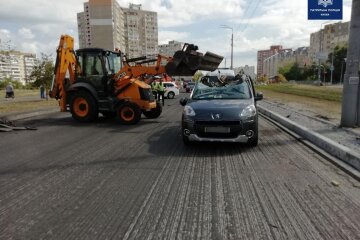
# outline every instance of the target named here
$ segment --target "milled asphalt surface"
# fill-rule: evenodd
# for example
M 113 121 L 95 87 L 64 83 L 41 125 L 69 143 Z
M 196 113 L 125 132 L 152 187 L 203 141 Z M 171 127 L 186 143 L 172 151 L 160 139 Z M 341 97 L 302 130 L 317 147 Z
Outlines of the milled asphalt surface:
M 360 239 L 360 183 L 294 138 L 260 117 L 260 139 L 258 148 L 250 148 L 236 144 L 195 144 L 189 147 L 183 146 L 180 135 L 180 118 L 182 109 L 176 100 L 166 100 L 164 112 L 159 119 L 152 120 L 144 119 L 136 126 L 122 126 L 114 120 L 101 119 L 94 124 L 80 124 L 72 120 L 68 112 L 52 114 L 17 123 L 38 127 L 38 131 L 23 131 L 0 133 L 0 239 Z

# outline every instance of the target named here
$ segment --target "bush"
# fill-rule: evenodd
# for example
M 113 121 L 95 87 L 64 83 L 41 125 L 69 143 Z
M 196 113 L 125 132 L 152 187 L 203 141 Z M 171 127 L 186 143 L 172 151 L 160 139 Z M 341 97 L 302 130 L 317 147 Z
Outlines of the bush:
M 11 83 L 15 89 L 19 89 L 24 87 L 22 83 L 19 81 L 14 80 L 10 78 L 6 78 L 1 81 L 0 82 L 0 89 L 5 89 L 8 84 Z

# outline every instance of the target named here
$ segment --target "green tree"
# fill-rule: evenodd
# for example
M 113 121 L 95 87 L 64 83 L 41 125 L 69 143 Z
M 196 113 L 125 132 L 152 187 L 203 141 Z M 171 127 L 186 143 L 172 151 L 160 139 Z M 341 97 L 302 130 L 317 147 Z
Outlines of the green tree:
M 279 74 L 277 76 L 278 81 L 282 83 L 288 82 L 287 81 L 287 79 L 283 76 L 285 75 Z
M 40 87 L 40 85 L 44 85 L 48 90 L 50 87 L 51 83 L 54 73 L 54 67 L 53 60 L 50 55 L 47 55 L 43 53 L 41 53 L 41 60 L 37 62 L 30 76 L 30 79 L 32 83 L 33 87 Z
M 279 74 L 282 74 L 286 79 L 291 80 L 303 80 L 302 77 L 302 73 L 300 68 L 298 64 L 296 63 L 289 63 L 283 67 L 279 68 Z
M 10 82 L 16 90 L 17 89 L 18 89 L 23 87 L 22 83 L 18 81 L 14 80 L 13 79 L 9 77 L 9 78 L 7 77 L 0 81 L 0 89 L 4 89 Z
M 290 63 L 280 68 L 279 68 L 278 72 L 283 75 L 286 79 L 291 80 L 310 80 L 314 79 L 315 70 L 316 66 L 314 65 L 306 66 L 308 65 L 301 66 L 297 63 L 296 62 L 294 63 Z
M 344 59 L 347 55 L 347 47 L 345 46 L 339 47 L 341 46 L 336 46 L 333 52 L 328 55 L 328 57 L 327 62 L 330 67 L 332 62 L 332 56 L 333 58 L 333 63 L 334 67 L 333 76 L 333 83 L 335 83 L 340 82 L 341 76 L 342 73 L 346 72 L 345 71 L 346 65 Z M 331 74 L 330 70 L 328 70 L 328 75 L 327 73 L 326 77 L 329 82 L 331 77 L 330 74 Z M 341 73 L 341 69 L 344 71 Z M 342 68 L 343 65 L 343 69 Z

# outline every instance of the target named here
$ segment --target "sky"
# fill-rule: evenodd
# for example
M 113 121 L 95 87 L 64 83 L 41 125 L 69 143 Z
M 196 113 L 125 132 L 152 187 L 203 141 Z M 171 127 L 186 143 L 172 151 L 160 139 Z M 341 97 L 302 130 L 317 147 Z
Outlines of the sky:
M 191 43 L 198 45 L 201 52 L 211 51 L 226 58 L 226 67 L 230 67 L 231 45 L 231 29 L 221 28 L 221 25 L 225 25 L 233 29 L 234 39 L 234 67 L 247 65 L 256 66 L 256 55 L 258 50 L 267 49 L 272 45 L 281 45 L 285 48 L 296 48 L 310 45 L 310 33 L 317 31 L 323 26 L 337 21 L 307 20 L 307 0 L 199 0 L 195 1 L 183 0 L 117 0 L 121 7 L 128 7 L 130 3 L 142 4 L 142 9 L 158 12 L 159 45 L 172 40 Z M 26 52 L 50 54 L 55 57 L 59 39 L 61 34 L 69 34 L 75 38 L 76 46 L 78 41 L 77 22 L 77 13 L 83 11 L 83 0 L 63 0 L 59 1 L 53 0 L 0 0 L 0 46 Z M 343 21 L 349 21 L 351 13 L 351 0 L 343 0 Z M 225 60 L 220 66 L 225 68 Z

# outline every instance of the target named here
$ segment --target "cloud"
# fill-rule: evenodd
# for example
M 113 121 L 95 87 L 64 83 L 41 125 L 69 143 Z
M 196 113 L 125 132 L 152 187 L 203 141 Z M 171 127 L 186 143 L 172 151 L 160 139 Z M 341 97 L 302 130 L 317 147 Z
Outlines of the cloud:
M 5 29 L 0 29 L 0 34 L 1 38 L 0 39 L 4 40 L 2 41 L 9 40 L 11 37 L 11 32 L 9 30 Z
M 307 1 L 271 0 L 200 0 L 196 1 L 180 0 L 117 0 L 121 7 L 128 7 L 130 2 L 142 5 L 142 9 L 158 12 L 159 44 L 174 40 L 182 41 L 197 44 L 202 52 L 211 51 L 223 55 L 229 59 L 230 53 L 230 47 L 231 31 L 217 28 L 220 24 L 224 24 L 234 27 L 234 66 L 247 64 L 256 65 L 256 51 L 260 49 L 267 49 L 271 45 L 281 44 L 285 47 L 290 47 L 294 48 L 309 45 L 310 33 L 319 30 L 321 25 L 324 21 L 307 21 Z M 61 34 L 71 34 L 75 39 L 75 45 L 78 46 L 77 22 L 77 13 L 83 11 L 83 3 L 88 0 L 69 0 L 55 1 L 41 0 L 13 1 L 0 0 L 0 40 L 5 41 L 11 40 L 16 49 L 23 51 L 35 51 L 38 55 L 42 52 L 55 55 L 55 51 Z M 351 0 L 343 0 L 344 21 L 349 21 L 351 12 Z
M 158 32 L 159 38 L 159 44 L 165 44 L 172 40 L 180 41 L 182 42 L 186 42 L 188 37 L 190 36 L 189 32 L 185 32 L 167 31 L 160 31 Z
M 18 32 L 19 36 L 25 39 L 32 39 L 36 36 L 32 33 L 31 29 L 25 28 L 20 28 Z
M 188 2 L 188 0 L 167 0 L 139 1 L 133 0 L 134 3 L 142 4 L 143 8 L 151 11 L 155 11 L 158 13 L 159 25 L 163 27 L 170 27 L 185 26 L 193 23 L 199 21 L 217 18 L 221 18 L 228 19 L 234 17 L 242 16 L 246 4 L 245 0 L 229 0 L 225 1 L 213 0 L 201 0 Z M 119 0 L 120 6 L 128 7 L 128 1 Z

